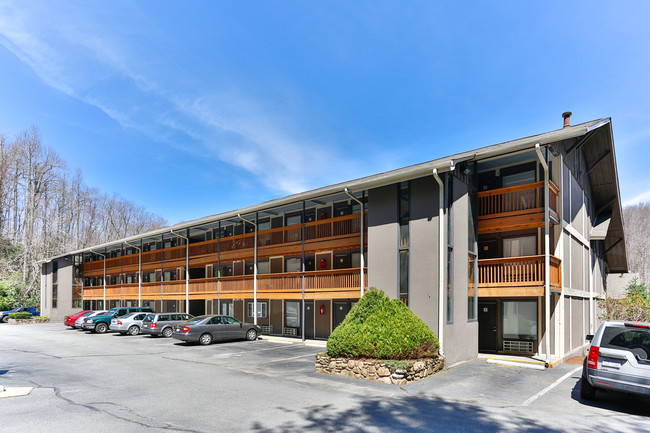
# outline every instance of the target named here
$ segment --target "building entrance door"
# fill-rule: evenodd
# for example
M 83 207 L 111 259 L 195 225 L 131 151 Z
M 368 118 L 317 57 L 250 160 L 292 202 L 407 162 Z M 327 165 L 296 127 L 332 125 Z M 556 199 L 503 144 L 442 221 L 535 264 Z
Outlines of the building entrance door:
M 497 352 L 497 305 L 496 301 L 479 301 L 478 308 L 479 336 L 479 352 Z
M 305 324 L 305 329 L 304 331 L 305 339 L 314 339 L 314 301 L 305 301 L 305 318 L 304 316 Z
M 334 311 L 333 322 L 333 329 L 335 329 L 345 318 L 347 314 L 350 310 L 350 303 L 347 301 L 335 301 L 333 304 Z

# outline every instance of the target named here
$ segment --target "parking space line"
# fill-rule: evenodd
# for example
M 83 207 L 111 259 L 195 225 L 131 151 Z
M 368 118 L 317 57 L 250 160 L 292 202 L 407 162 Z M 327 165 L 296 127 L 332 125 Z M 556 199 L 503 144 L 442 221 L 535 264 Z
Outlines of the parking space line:
M 581 367 L 577 367 L 570 371 L 547 387 L 541 391 L 531 397 L 524 402 L 521 406 L 527 406 L 534 401 L 558 385 L 563 381 L 577 372 L 583 368 Z

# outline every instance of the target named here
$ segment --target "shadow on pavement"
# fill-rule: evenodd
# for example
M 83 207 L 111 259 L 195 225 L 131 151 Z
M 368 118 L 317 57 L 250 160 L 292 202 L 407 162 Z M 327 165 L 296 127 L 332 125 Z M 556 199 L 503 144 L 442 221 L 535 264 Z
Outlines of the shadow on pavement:
M 285 408 L 278 408 L 286 412 L 296 414 L 302 419 L 298 422 L 288 421 L 275 427 L 266 427 L 259 422 L 254 422 L 249 430 L 263 433 L 290 432 L 308 432 L 313 431 L 339 433 L 348 431 L 361 433 L 378 432 L 416 432 L 429 431 L 492 432 L 503 431 L 504 427 L 515 428 L 520 432 L 559 432 L 528 418 L 521 418 L 513 414 L 506 418 L 492 419 L 490 414 L 477 405 L 448 401 L 438 398 L 429 398 L 418 396 L 409 396 L 391 401 L 372 399 L 367 400 L 354 407 L 341 411 L 334 409 L 329 405 L 315 405 L 296 411 Z
M 587 406 L 605 409 L 631 415 L 645 416 L 646 417 L 650 416 L 650 397 L 647 397 L 624 393 L 612 391 L 611 392 L 599 390 L 596 391 L 596 396 L 594 401 L 585 400 L 580 397 L 580 381 L 583 379 L 579 379 L 571 390 L 571 398 L 577 401 L 581 404 Z

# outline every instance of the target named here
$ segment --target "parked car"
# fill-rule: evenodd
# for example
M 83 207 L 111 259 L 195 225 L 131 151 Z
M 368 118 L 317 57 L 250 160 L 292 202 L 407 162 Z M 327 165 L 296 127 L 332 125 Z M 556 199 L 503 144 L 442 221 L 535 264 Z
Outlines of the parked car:
M 92 312 L 92 310 L 85 310 L 80 312 L 73 315 L 67 316 L 65 316 L 64 321 L 64 325 L 67 326 L 74 328 L 74 327 L 76 320 L 85 315 L 88 313 Z
M 217 315 L 205 315 L 203 316 L 198 316 L 184 323 L 174 325 L 174 329 L 172 337 L 186 342 L 198 342 L 203 345 L 209 345 L 215 340 L 224 340 L 245 339 L 251 341 L 256 340 L 262 333 L 261 327 L 251 323 L 241 322 L 229 316 Z
M 596 390 L 609 390 L 644 395 L 650 395 L 650 323 L 605 321 L 600 326 L 595 335 L 588 335 L 587 338 L 591 343 L 588 355 L 584 363 L 580 390 L 580 394 L 583 399 L 592 400 L 596 398 Z
M 135 335 L 139 334 L 142 328 L 142 322 L 145 317 L 151 313 L 145 312 L 133 312 L 125 315 L 111 320 L 110 329 L 118 332 L 123 335 L 129 334 L 130 335 Z
M 82 325 L 82 329 L 98 333 L 106 333 L 110 328 L 110 323 L 113 318 L 117 318 L 132 312 L 145 312 L 154 313 L 153 309 L 150 307 L 118 307 L 110 310 L 104 315 L 99 315 L 89 318 L 84 318 Z
M 74 324 L 74 328 L 77 329 L 82 329 L 83 319 L 88 318 L 107 313 L 107 310 L 92 310 L 91 312 L 87 313 L 86 313 L 77 319 Z
M 173 330 L 173 325 L 184 322 L 195 317 L 185 313 L 156 313 L 154 314 L 150 314 L 143 320 L 142 327 L 142 332 L 154 336 L 161 336 L 168 338 L 172 336 Z
M 29 313 L 33 316 L 40 316 L 40 312 L 35 309 L 37 308 L 33 307 L 17 307 L 12 310 L 8 311 L 1 311 L 0 314 L 0 322 L 5 323 L 7 323 L 9 319 L 9 314 L 12 313 L 21 313 L 25 312 Z

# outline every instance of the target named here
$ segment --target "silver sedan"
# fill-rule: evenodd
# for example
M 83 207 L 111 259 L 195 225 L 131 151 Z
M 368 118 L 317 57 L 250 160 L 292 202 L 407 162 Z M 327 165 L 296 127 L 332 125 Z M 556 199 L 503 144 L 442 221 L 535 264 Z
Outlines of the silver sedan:
M 108 311 L 106 310 L 96 310 L 89 313 L 87 313 L 78 318 L 75 322 L 74 327 L 76 329 L 82 329 L 82 324 L 84 319 L 92 317 L 98 315 L 104 314 Z
M 174 329 L 172 337 L 186 342 L 198 342 L 203 345 L 211 344 L 215 340 L 226 340 L 245 339 L 251 341 L 256 340 L 262 332 L 261 327 L 251 323 L 241 322 L 229 316 L 215 315 L 208 315 L 206 316 L 199 316 L 180 324 L 174 325 Z
M 150 313 L 146 312 L 133 312 L 120 317 L 111 319 L 110 330 L 116 331 L 123 335 L 129 334 L 130 335 L 135 335 L 139 334 L 142 328 L 142 322 L 145 317 Z

